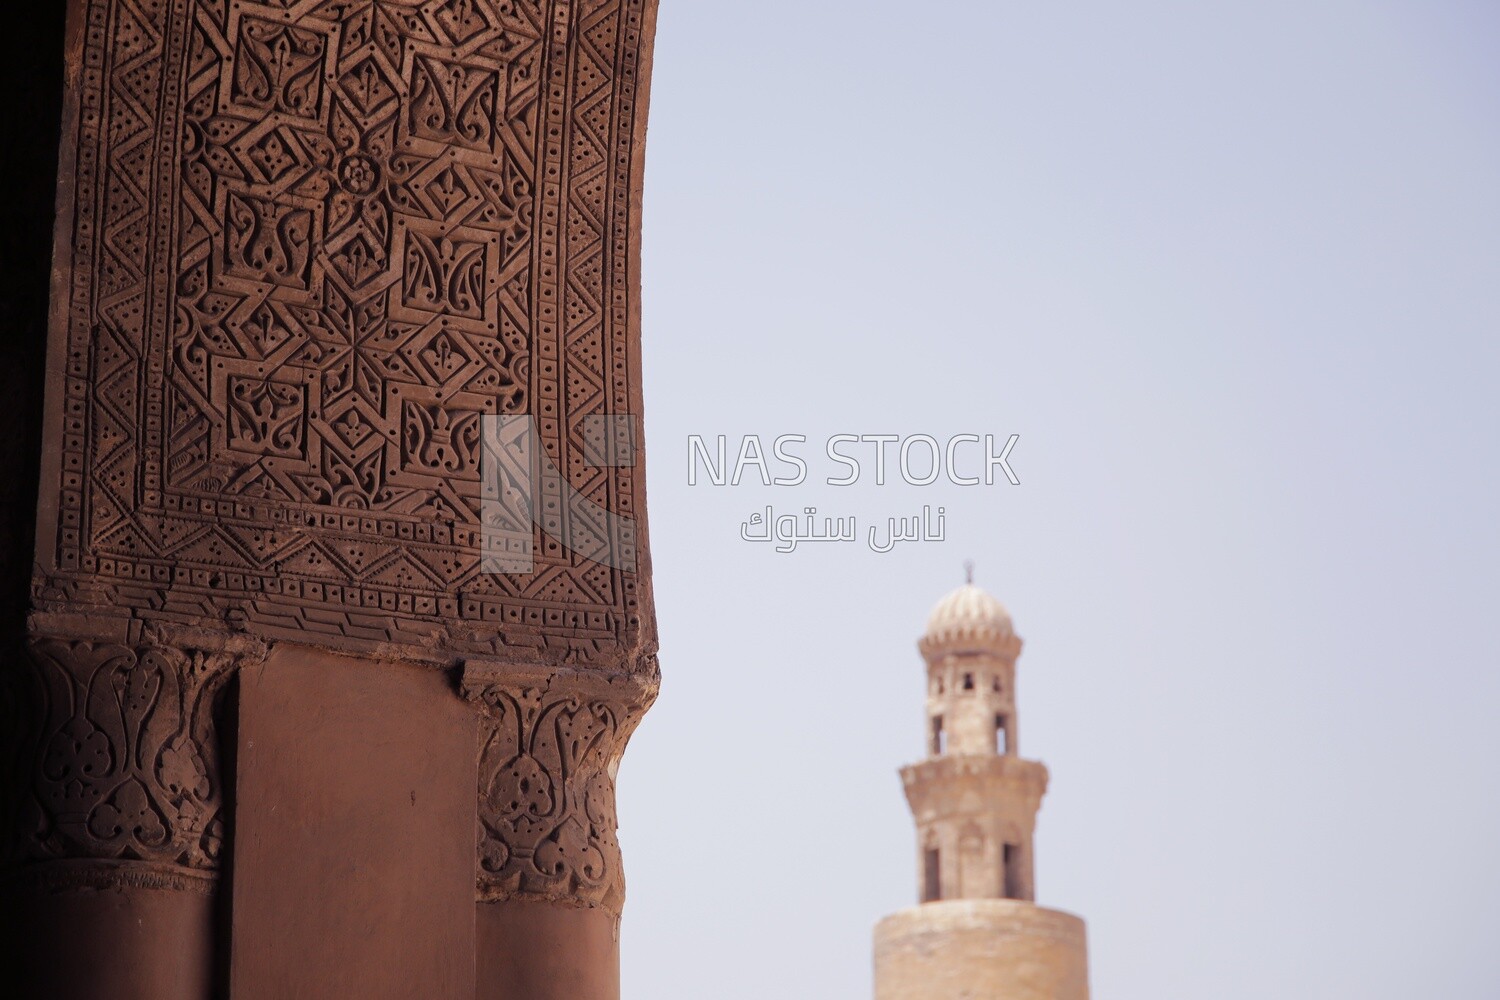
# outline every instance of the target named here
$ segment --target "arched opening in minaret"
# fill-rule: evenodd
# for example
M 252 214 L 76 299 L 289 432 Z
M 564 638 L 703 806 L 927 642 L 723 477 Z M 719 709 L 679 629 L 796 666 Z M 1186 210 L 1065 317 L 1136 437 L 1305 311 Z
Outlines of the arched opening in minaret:
M 946 749 L 946 735 L 944 727 L 944 720 L 942 715 L 935 715 L 931 721 L 930 746 L 930 753 L 935 756 L 944 754 Z
M 1002 755 L 1007 754 L 1010 748 L 1010 743 L 1008 731 L 1008 720 L 1006 715 L 998 713 L 995 717 L 995 752 Z
M 972 673 L 965 673 L 963 676 L 963 689 L 967 691 L 971 691 L 975 689 L 975 675 Z
M 1021 899 L 1023 892 L 1021 884 L 1020 859 L 1020 846 L 1012 843 L 1005 843 L 1003 847 L 1003 877 L 1002 894 L 1007 899 Z
M 941 877 L 939 848 L 929 848 L 924 851 L 924 857 L 922 903 L 936 901 L 941 899 Z

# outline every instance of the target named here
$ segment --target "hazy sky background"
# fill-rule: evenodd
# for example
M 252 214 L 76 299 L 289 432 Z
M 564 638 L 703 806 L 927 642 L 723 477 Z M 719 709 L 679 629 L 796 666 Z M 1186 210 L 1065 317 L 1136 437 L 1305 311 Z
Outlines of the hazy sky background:
M 1037 834 L 1039 901 L 1087 918 L 1094 1000 L 1490 1000 L 1500 995 L 1500 654 L 1500 418 L 1500 5 L 1488 2 L 1083 3 L 661 0 L 645 198 L 644 329 L 651 524 L 665 683 L 620 772 L 621 824 L 631 890 L 623 937 L 626 1000 L 867 1000 L 872 924 L 915 900 L 914 834 L 895 769 L 921 756 L 923 667 L 914 645 L 931 605 L 961 581 L 963 559 L 1009 608 L 1027 645 L 1019 664 L 1021 750 L 1053 771 Z M 687 435 L 806 433 L 813 454 L 830 433 L 1018 433 L 1018 487 L 826 487 L 818 480 L 798 489 L 688 487 Z M 881 519 L 943 504 L 950 540 L 878 555 L 859 545 L 777 552 L 739 540 L 739 523 L 764 505 Z

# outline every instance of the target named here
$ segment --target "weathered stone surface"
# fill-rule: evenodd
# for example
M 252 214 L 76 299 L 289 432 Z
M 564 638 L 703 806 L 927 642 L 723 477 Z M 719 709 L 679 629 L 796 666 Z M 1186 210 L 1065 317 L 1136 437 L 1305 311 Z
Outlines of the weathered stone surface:
M 600 452 L 598 422 L 639 415 L 639 224 L 646 100 L 656 0 L 69 0 L 47 360 L 18 389 L 45 382 L 39 471 L 0 493 L 0 516 L 32 535 L 18 506 L 40 481 L 34 564 L 0 546 L 12 591 L 0 591 L 8 663 L 0 675 L 0 862 L 17 869 L 22 909 L 53 904 L 88 925 L 91 891 L 170 926 L 139 955 L 101 938 L 73 942 L 131 1000 L 176 975 L 190 996 L 228 969 L 223 873 L 235 849 L 235 766 L 257 767 L 228 696 L 245 672 L 293 647 L 358 658 L 371 669 L 423 669 L 462 720 L 464 807 L 448 828 L 470 850 L 465 907 L 544 905 L 589 914 L 593 930 L 617 919 L 624 886 L 614 834 L 613 776 L 627 738 L 656 693 L 657 669 L 638 429 L 630 426 L 634 462 Z M 481 421 L 489 415 L 529 418 L 537 442 L 524 572 L 486 573 Z M 530 976 L 568 952 L 560 930 L 505 960 Z M 38 342 L 39 288 L 14 311 Z M 317 730 L 267 737 L 317 755 Z M 18 241 L 46 225 L 34 211 L 13 213 Z M 611 983 L 613 950 L 596 948 L 595 983 Z M 37 996 L 92 996 L 57 980 Z M 351 670 L 338 672 L 356 699 L 368 684 Z M 366 787 L 355 808 L 378 806 L 384 790 Z M 330 770 L 358 766 L 331 743 Z M 19 400 L 18 435 L 37 420 Z
M 31 633 L 44 684 L 11 683 L 12 698 L 60 698 L 64 674 L 86 703 L 114 690 L 94 675 L 145 655 L 169 699 L 206 669 L 187 652 L 146 653 L 137 638 L 152 629 L 239 635 L 261 653 L 283 639 L 366 655 L 452 664 L 477 656 L 490 665 L 488 718 L 516 668 L 510 696 L 523 702 L 551 667 L 597 672 L 632 690 L 609 724 L 614 756 L 656 688 L 655 635 L 644 534 L 642 465 L 602 463 L 589 447 L 588 421 L 639 412 L 638 319 L 639 192 L 653 0 L 72 0 L 47 402 Z M 173 737 L 171 761 L 203 767 L 210 798 L 198 804 L 194 785 L 165 789 L 146 763 L 127 786 L 102 788 L 103 776 L 42 769 L 34 781 L 45 813 L 55 771 L 83 797 L 127 795 L 149 858 L 211 869 L 216 837 L 194 827 L 223 783 L 193 721 Z M 531 416 L 539 446 L 531 572 L 483 573 L 479 419 L 486 414 Z M 39 761 L 91 720 L 83 703 L 30 734 Z M 597 775 L 553 775 L 568 812 L 602 808 Z M 38 835 L 92 857 L 87 815 L 68 816 Z M 619 896 L 617 863 L 600 889 L 582 858 L 566 881 L 594 902 Z M 607 816 L 589 822 L 583 851 L 610 854 Z M 152 731 L 171 729 L 163 703 L 150 703 Z M 566 892 L 554 878 L 538 891 L 549 898 Z M 215 660 L 216 686 L 234 664 Z M 597 524 L 600 510 L 628 526 Z
M 479 898 L 490 903 L 521 897 L 602 907 L 618 916 L 623 905 L 625 888 L 622 858 L 616 834 L 615 777 L 628 740 L 655 696 L 655 678 L 603 677 L 591 672 L 563 670 L 526 674 L 471 662 L 465 668 L 462 685 L 465 695 L 481 708 L 479 780 Z
M 39 609 L 122 608 L 143 619 L 207 625 L 353 650 L 434 659 L 474 654 L 524 664 L 564 664 L 647 671 L 656 645 L 644 555 L 642 467 L 591 464 L 583 427 L 590 416 L 639 413 L 637 253 L 651 0 L 74 0 L 50 364 L 52 376 L 33 600 Z M 480 418 L 485 414 L 531 414 L 550 465 L 539 472 L 534 572 L 504 576 L 481 572 Z M 598 508 L 633 521 L 636 564 L 617 569 L 578 553 L 610 548 L 610 528 L 591 519 Z
M 23 657 L 6 672 L 12 751 L 6 756 L 17 766 L 15 812 L 8 822 L 11 864 L 86 859 L 106 861 L 93 878 L 123 884 L 155 883 L 217 870 L 225 839 L 224 743 L 225 686 L 247 653 L 243 643 L 217 641 L 233 637 L 170 635 L 154 630 L 131 643 L 35 637 Z

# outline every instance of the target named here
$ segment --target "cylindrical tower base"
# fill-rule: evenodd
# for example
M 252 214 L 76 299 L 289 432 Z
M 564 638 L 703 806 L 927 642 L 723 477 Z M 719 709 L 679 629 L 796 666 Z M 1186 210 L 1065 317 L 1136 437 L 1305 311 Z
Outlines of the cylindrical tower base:
M 1084 922 L 1073 915 L 1006 898 L 936 901 L 902 911 L 881 920 L 875 931 L 875 1000 L 1089 1000 Z

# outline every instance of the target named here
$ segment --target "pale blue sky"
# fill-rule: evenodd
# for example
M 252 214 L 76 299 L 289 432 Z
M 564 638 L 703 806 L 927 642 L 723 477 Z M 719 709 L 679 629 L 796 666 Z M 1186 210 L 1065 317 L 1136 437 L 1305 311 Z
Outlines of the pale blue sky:
M 873 922 L 915 900 L 912 828 L 894 769 L 922 753 L 922 664 L 913 644 L 929 609 L 976 559 L 979 581 L 1009 606 L 1027 646 L 1020 662 L 1021 749 L 1053 770 L 1037 840 L 1039 900 L 1087 918 L 1095 1000 L 1490 1000 L 1500 995 L 1500 740 L 1496 602 L 1500 602 L 1500 5 L 1476 2 L 1081 3 L 661 0 L 646 186 L 644 328 L 650 509 L 665 686 L 620 772 L 621 818 L 630 887 L 623 941 L 626 1000 L 866 1000 Z M 687 435 L 1019 433 L 1017 487 L 689 488 Z M 882 517 L 945 504 L 950 541 L 879 555 L 848 545 L 780 555 L 738 539 L 739 523 L 764 504 Z

